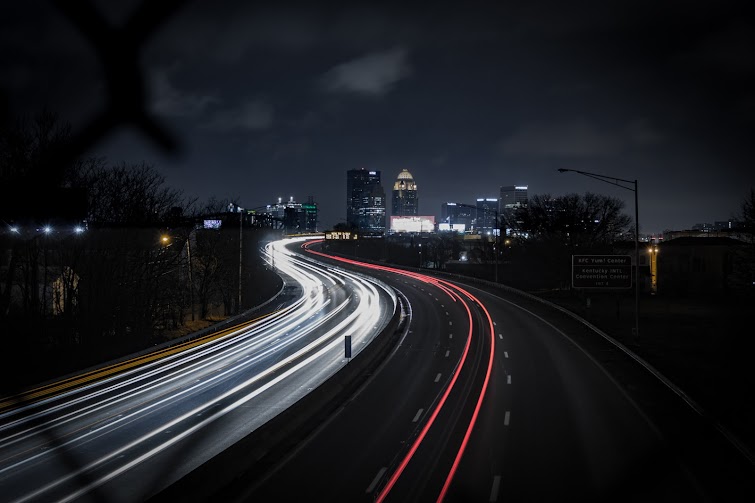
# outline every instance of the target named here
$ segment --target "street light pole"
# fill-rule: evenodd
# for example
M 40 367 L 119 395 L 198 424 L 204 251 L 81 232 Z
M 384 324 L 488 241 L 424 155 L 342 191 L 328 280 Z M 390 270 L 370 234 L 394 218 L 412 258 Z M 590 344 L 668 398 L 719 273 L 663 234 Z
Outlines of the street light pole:
M 190 240 L 191 238 L 191 233 L 196 229 L 192 229 L 189 233 L 186 243 L 187 243 L 188 272 L 189 278 L 190 296 L 191 316 L 191 320 L 195 322 L 194 305 L 194 297 L 193 293 L 194 286 L 193 282 L 191 250 Z
M 627 180 L 589 172 L 572 169 L 560 168 L 556 170 L 562 173 L 567 172 L 573 172 L 623 188 L 634 192 L 635 218 L 635 337 L 639 339 L 639 223 L 638 200 L 638 180 Z M 623 184 L 632 184 L 633 188 L 629 186 Z
M 239 221 L 239 260 L 238 283 L 237 313 L 237 314 L 241 312 L 242 290 L 242 249 L 243 237 L 242 233 L 243 225 L 243 209 L 237 206 L 239 213 L 240 220 Z
M 494 249 L 495 271 L 495 283 L 498 284 L 498 266 L 499 242 L 501 230 L 501 227 L 499 219 L 499 214 L 498 210 L 494 210 L 496 219 L 495 224 L 496 222 L 496 229 L 493 231 L 497 231 L 497 233 L 494 237 Z

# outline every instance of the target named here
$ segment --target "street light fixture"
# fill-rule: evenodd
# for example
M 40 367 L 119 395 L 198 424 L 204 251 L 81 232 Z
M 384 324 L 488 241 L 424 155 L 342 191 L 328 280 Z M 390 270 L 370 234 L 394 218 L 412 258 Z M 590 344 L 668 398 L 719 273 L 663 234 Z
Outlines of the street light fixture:
M 557 171 L 561 173 L 568 172 L 573 172 L 634 192 L 635 214 L 635 337 L 639 338 L 639 228 L 638 205 L 638 180 L 627 180 L 589 172 L 572 169 L 560 168 Z M 633 187 L 624 184 L 634 185 Z
M 657 292 L 657 258 L 659 250 L 657 244 L 653 244 L 648 248 L 649 256 L 651 279 L 651 295 L 655 295 Z

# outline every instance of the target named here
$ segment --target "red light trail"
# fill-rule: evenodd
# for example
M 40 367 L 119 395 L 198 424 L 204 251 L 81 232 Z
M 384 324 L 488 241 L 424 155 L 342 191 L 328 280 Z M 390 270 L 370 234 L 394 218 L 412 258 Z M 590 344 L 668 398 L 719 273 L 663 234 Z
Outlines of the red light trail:
M 459 293 L 480 306 L 488 321 L 488 328 L 490 336 L 490 349 L 485 378 L 476 402 L 474 411 L 467 426 L 466 431 L 441 491 L 436 501 L 439 503 L 443 501 L 455 476 L 477 420 L 488 386 L 493 366 L 495 347 L 495 339 L 492 319 L 487 309 L 476 297 L 466 290 L 450 282 L 422 274 L 395 268 L 361 262 L 341 257 L 326 254 L 309 249 L 312 244 L 319 243 L 323 240 L 305 242 L 302 246 L 307 252 L 361 267 L 407 276 L 434 285 L 451 297 L 454 302 L 459 301 L 463 304 L 468 316 L 469 326 L 468 334 L 461 359 L 450 382 L 426 423 L 408 451 L 375 500 L 379 503 L 385 500 L 410 462 L 431 428 L 455 385 L 469 353 L 473 331 L 473 319 L 469 304 Z

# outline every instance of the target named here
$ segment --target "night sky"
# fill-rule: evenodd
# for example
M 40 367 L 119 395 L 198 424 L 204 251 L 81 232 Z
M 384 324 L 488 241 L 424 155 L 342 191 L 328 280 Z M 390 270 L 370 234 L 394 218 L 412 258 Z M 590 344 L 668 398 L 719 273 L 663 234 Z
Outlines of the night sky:
M 351 3 L 335 6 L 237 1 L 185 3 L 148 41 L 141 52 L 151 112 L 182 142 L 179 153 L 166 153 L 136 129 L 119 127 L 90 151 L 113 162 L 152 162 L 171 185 L 203 200 L 213 195 L 253 207 L 291 196 L 302 202 L 311 194 L 320 205 L 322 228 L 345 220 L 345 171 L 356 168 L 381 169 L 387 196 L 400 169 L 409 168 L 419 186 L 420 213 L 439 216 L 442 201 L 472 202 L 478 197 L 497 197 L 500 185 L 527 184 L 531 194 L 595 191 L 625 199 L 627 213 L 633 215 L 633 193 L 572 173 L 558 174 L 557 168 L 579 169 L 638 181 L 641 233 L 655 233 L 733 217 L 755 181 L 753 162 L 755 123 L 755 30 L 745 2 L 634 1 L 576 2 L 526 0 L 415 7 Z M 4 2 L 0 10 L 0 92 L 11 114 L 31 114 L 46 106 L 80 129 L 105 105 L 107 98 L 102 69 L 95 50 L 60 11 L 46 1 Z M 95 3 L 113 24 L 121 25 L 139 3 L 117 7 L 105 0 Z

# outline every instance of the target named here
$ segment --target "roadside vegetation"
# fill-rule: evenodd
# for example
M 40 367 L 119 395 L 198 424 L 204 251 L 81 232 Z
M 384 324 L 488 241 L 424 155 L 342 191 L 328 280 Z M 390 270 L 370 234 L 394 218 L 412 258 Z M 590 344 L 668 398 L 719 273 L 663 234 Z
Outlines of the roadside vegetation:
M 5 213 L 13 214 L 0 233 L 0 331 L 4 343 L 1 360 L 3 389 L 11 390 L 139 351 L 239 313 L 273 296 L 280 286 L 280 279 L 262 262 L 259 251 L 266 236 L 262 229 L 244 229 L 242 267 L 239 273 L 239 216 L 227 214 L 228 201 L 212 199 L 202 204 L 170 186 L 150 163 L 113 163 L 104 158 L 84 157 L 51 170 L 50 158 L 68 141 L 70 128 L 46 111 L 29 120 L 21 120 L 0 132 L 0 179 Z M 234 221 L 232 228 L 206 229 L 201 226 L 205 215 Z M 33 190 L 19 198 L 17 191 L 28 191 Z

